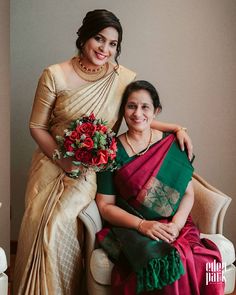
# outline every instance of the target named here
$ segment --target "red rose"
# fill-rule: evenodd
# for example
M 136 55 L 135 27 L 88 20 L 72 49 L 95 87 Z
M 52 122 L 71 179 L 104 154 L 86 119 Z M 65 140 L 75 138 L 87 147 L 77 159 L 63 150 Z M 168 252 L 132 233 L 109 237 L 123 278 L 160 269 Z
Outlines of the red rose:
M 115 138 L 112 138 L 112 143 L 111 141 L 110 149 L 114 151 L 117 151 L 117 144 Z
M 106 127 L 108 126 L 102 125 L 98 125 L 97 127 L 97 131 L 101 131 L 102 133 L 106 133 L 108 128 Z
M 102 150 L 98 151 L 98 156 L 96 158 L 92 159 L 92 164 L 98 166 L 102 164 L 106 164 L 108 161 L 108 154 L 107 150 Z
M 109 155 L 111 160 L 114 160 L 116 157 L 116 152 L 114 152 Z
M 87 151 L 82 149 L 78 149 L 75 153 L 75 156 L 76 160 L 86 164 L 91 164 L 92 160 L 92 156 L 90 152 Z
M 78 133 L 76 131 L 72 131 L 69 137 L 72 141 L 75 141 L 76 137 L 77 139 Z
M 89 117 L 90 120 L 94 121 L 95 119 L 95 117 L 93 113 L 91 113 Z
M 64 143 L 64 148 L 65 146 L 66 151 L 72 152 L 74 150 L 72 146 L 73 142 L 71 140 L 67 139 L 66 139 Z
M 92 137 L 94 133 L 96 130 L 96 126 L 91 123 L 87 122 L 89 123 L 82 123 L 82 124 L 77 126 L 76 129 L 77 132 L 81 134 L 85 134 L 88 137 Z
M 94 145 L 94 143 L 92 139 L 90 138 L 86 138 L 83 142 L 83 147 L 88 149 L 92 149 Z

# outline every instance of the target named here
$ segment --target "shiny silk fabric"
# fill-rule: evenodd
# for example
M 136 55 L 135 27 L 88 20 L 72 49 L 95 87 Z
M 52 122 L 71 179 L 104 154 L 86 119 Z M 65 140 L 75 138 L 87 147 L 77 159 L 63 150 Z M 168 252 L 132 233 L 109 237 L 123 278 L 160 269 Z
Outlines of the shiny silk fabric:
M 96 189 L 96 178 L 94 173 L 90 173 L 78 179 L 69 178 L 54 162 L 37 149 L 34 153 L 28 179 L 25 202 L 25 211 L 20 231 L 14 277 L 14 295 L 66 295 L 79 294 L 82 269 L 83 227 L 78 217 L 79 212 L 95 197 Z M 95 82 L 89 82 L 76 89 L 71 89 L 67 86 L 66 79 L 60 65 L 53 65 L 45 70 L 40 78 L 35 97 L 30 123 L 30 128 L 41 128 L 49 131 L 53 137 L 63 134 L 63 130 L 69 125 L 70 121 L 86 114 L 94 113 L 96 117 L 102 118 L 108 121 L 108 125 L 112 127 L 117 119 L 122 93 L 125 87 L 135 78 L 135 74 L 129 70 L 121 66 L 103 78 Z
M 214 259 L 218 263 L 222 262 L 221 256 L 217 247 L 214 243 L 207 239 L 200 239 L 198 230 L 192 221 L 191 217 L 189 216 L 185 225 L 181 231 L 179 236 L 172 245 L 176 248 L 179 253 L 186 273 L 180 277 L 180 279 L 162 289 L 149 292 L 143 292 L 138 295 L 224 295 L 224 282 L 221 281 L 213 283 L 206 284 L 206 263 L 214 263 Z M 120 261 L 120 263 L 115 265 L 112 272 L 112 295 L 133 295 L 137 294 L 136 290 L 137 280 L 135 273 L 131 269 L 129 265 L 124 261 Z M 169 221 L 164 219 L 161 222 L 165 223 Z
M 97 233 L 98 240 L 114 263 L 111 280 L 112 286 L 112 295 L 183 295 L 224 295 L 224 282 L 220 280 L 206 284 L 206 265 L 214 262 L 218 264 L 222 262 L 220 253 L 216 245 L 208 239 L 200 239 L 199 231 L 189 216 L 177 239 L 170 245 L 164 242 L 152 240 L 132 229 L 113 226 L 107 226 Z M 116 204 L 127 212 L 148 220 L 157 220 L 163 223 L 169 223 L 177 208 L 171 198 L 166 199 L 162 196 L 171 196 L 175 190 L 180 193 L 179 198 L 181 200 L 193 171 L 185 153 L 181 152 L 176 141 L 170 146 L 174 135 L 169 135 L 151 147 L 148 152 L 139 157 L 129 157 L 122 146 L 118 144 L 118 152 L 117 157 L 123 165 L 120 169 L 115 172 L 113 178 L 117 193 Z M 113 194 L 105 191 L 108 173 L 100 173 L 98 180 L 98 192 L 106 194 Z M 184 271 L 169 258 L 171 253 L 169 248 L 175 249 L 180 257 Z M 155 182 L 149 182 L 150 176 L 154 176 L 165 185 L 163 190 L 158 189 L 159 184 L 154 186 Z M 159 208 L 165 207 L 171 203 L 172 211 L 165 211 Z M 140 270 L 145 269 L 141 274 L 141 288 L 140 285 Z M 153 259 L 157 264 L 149 264 Z M 155 203 L 155 199 L 161 202 Z M 145 202 L 149 199 L 153 202 Z M 179 206 L 179 202 L 175 203 Z

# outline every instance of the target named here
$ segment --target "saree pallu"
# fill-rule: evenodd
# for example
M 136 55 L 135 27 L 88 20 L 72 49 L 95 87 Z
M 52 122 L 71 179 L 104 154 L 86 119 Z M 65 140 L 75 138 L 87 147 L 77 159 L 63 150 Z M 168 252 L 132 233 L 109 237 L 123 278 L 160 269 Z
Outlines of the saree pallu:
M 206 284 L 206 263 L 211 263 L 215 260 L 217 262 L 221 262 L 221 257 L 216 245 L 209 240 L 205 239 L 200 239 L 198 230 L 189 216 L 184 227 L 181 231 L 179 236 L 173 244 L 171 245 L 176 248 L 180 255 L 184 270 L 184 274 L 177 280 L 173 283 L 164 287 L 161 289 L 157 289 L 153 291 L 139 293 L 143 295 L 179 295 L 224 295 L 224 283 L 222 282 Z M 137 284 L 137 276 L 128 263 L 122 257 L 115 265 L 112 271 L 112 295 L 132 295 L 137 294 L 136 288 Z M 162 222 L 168 222 L 168 220 L 162 220 Z
M 96 189 L 96 179 L 95 174 L 90 172 L 86 176 L 75 179 L 70 178 L 51 160 L 41 152 L 39 148 L 34 153 L 28 179 L 25 201 L 25 211 L 19 236 L 14 278 L 14 295 L 71 295 L 81 293 L 81 275 L 83 271 L 83 226 L 78 217 L 80 211 L 95 197 Z M 106 119 L 111 128 L 117 119 L 121 96 L 125 86 L 134 79 L 135 74 L 122 66 L 116 71 L 112 72 L 103 78 L 93 83 L 89 83 L 76 89 L 70 89 L 67 85 L 66 79 L 60 65 L 53 65 L 46 69 L 41 76 L 36 93 L 29 127 L 48 130 L 54 138 L 58 135 L 63 135 L 63 130 L 69 125 L 70 121 L 93 112 L 97 117 Z
M 132 229 L 110 226 L 97 233 L 98 241 L 115 264 L 112 275 L 112 294 L 184 294 L 188 295 L 209 294 L 213 291 L 222 294 L 223 284 L 211 287 L 205 285 L 205 272 L 206 262 L 220 261 L 220 255 L 215 245 L 210 242 L 200 242 L 199 233 L 189 217 L 177 240 L 171 244 L 161 241 L 154 241 Z M 148 220 L 157 220 L 164 223 L 168 223 L 177 211 L 188 184 L 192 176 L 193 168 L 185 153 L 181 152 L 176 142 L 173 135 L 169 135 L 156 144 L 143 156 L 132 159 L 117 171 L 114 176 L 114 180 L 118 194 L 117 205 L 132 214 Z

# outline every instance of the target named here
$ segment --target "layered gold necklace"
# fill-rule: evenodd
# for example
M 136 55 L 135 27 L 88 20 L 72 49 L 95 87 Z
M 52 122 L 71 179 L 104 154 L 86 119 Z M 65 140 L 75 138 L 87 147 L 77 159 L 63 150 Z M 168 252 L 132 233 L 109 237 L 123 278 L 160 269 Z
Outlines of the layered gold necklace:
M 105 76 L 108 70 L 109 66 L 109 64 L 107 63 L 98 68 L 94 69 L 87 68 L 87 67 L 82 64 L 81 60 L 82 59 L 78 56 L 72 58 L 72 65 L 74 70 L 80 78 L 81 78 L 86 81 L 91 82 L 97 81 Z
M 132 145 L 129 139 L 127 131 L 125 134 L 126 139 L 127 143 L 131 149 L 134 154 L 140 156 L 146 153 L 149 149 L 152 143 L 153 133 L 152 129 L 150 129 L 150 135 L 149 142 L 146 148 L 141 152 L 137 152 L 133 146 Z

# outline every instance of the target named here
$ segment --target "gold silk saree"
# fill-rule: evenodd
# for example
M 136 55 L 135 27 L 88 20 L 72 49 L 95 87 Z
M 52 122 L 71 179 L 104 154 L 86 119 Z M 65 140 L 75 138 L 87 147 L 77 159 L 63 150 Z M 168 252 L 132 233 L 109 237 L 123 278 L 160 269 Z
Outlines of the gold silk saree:
M 14 277 L 14 295 L 68 295 L 79 294 L 81 277 L 83 266 L 83 226 L 78 217 L 79 212 L 95 197 L 96 189 L 96 175 L 92 173 L 78 179 L 69 178 L 64 171 L 38 149 L 34 153 L 28 179 L 25 202 L 25 211 L 20 231 Z M 89 82 L 76 89 L 69 89 L 66 82 L 66 78 L 59 64 L 48 67 L 44 72 L 39 81 L 36 93 L 29 127 L 48 130 L 53 136 L 62 135 L 65 128 L 69 125 L 70 121 L 92 112 L 98 118 L 105 119 L 111 128 L 117 120 L 123 90 L 135 77 L 135 73 L 121 66 L 96 82 Z

